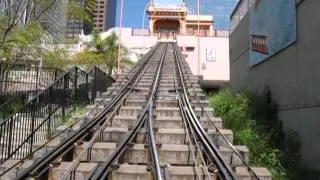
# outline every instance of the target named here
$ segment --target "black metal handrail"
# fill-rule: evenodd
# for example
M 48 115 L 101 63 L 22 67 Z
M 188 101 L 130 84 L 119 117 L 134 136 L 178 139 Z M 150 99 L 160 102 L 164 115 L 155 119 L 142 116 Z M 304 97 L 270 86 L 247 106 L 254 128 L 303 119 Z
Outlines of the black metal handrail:
M 88 94 L 89 82 L 88 80 L 89 74 L 81 70 L 77 67 L 74 67 L 59 78 L 52 84 L 21 107 L 20 109 L 0 123 L 0 151 L 1 155 L 0 164 L 9 159 L 21 159 L 30 156 L 34 150 L 34 143 L 43 143 L 46 141 L 51 139 L 56 129 L 59 124 L 58 120 L 65 116 L 70 111 L 72 106 L 79 103 L 87 103 L 88 99 L 87 94 Z
M 71 129 L 76 125 L 85 120 L 86 117 L 92 114 L 96 111 L 97 107 L 96 105 L 95 107 L 90 110 L 87 114 L 88 115 L 78 119 L 69 125 L 69 126 L 55 134 L 56 135 L 53 135 L 51 139 L 47 141 L 43 144 L 35 149 L 34 150 L 32 153 L 35 154 L 33 153 L 37 152 L 42 149 L 48 144 L 58 138 L 63 134 L 70 132 Z M 14 168 L 15 168 L 19 165 L 24 163 L 29 157 L 25 157 L 21 159 L 17 162 L 12 165 L 4 171 L 0 173 L 0 177 L 2 176 L 13 169 Z
M 45 67 L 33 67 L 25 65 L 15 65 L 8 67 L 2 64 L 0 68 L 0 113 L 2 120 L 5 119 L 12 113 L 27 102 L 29 98 L 30 99 L 37 94 L 46 89 L 46 87 L 52 84 L 59 77 L 65 73 L 63 70 L 55 68 Z

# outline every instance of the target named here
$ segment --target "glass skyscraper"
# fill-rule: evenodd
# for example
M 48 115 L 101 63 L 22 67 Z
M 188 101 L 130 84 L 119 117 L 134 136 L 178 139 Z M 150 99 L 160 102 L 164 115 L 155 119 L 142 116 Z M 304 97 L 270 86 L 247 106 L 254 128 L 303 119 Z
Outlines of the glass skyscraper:
M 212 15 L 214 20 L 214 28 L 217 29 L 222 30 L 226 30 L 230 29 L 230 16 L 238 1 L 239 0 L 200 0 L 200 14 L 208 15 Z M 197 4 L 198 0 L 184 0 L 189 10 L 189 14 L 197 14 Z

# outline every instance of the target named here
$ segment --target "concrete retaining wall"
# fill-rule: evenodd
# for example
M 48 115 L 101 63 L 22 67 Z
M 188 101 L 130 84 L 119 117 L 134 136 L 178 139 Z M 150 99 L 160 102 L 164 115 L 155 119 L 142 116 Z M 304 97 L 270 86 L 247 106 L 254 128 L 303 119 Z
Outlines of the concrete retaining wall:
M 320 170 L 320 143 L 318 143 L 320 139 L 320 38 L 319 32 L 320 28 L 320 16 L 316 15 L 320 6 L 320 1 L 312 0 L 306 0 L 297 6 L 297 42 L 256 66 L 249 68 L 249 41 L 248 32 L 249 18 L 248 13 L 243 19 L 230 37 L 230 86 L 233 91 L 237 91 L 243 88 L 249 88 L 257 92 L 261 92 L 265 86 L 269 86 L 273 96 L 280 106 L 279 118 L 283 121 L 285 131 L 292 129 L 298 132 L 302 145 L 301 153 L 303 154 L 302 159 L 302 163 L 308 167 Z

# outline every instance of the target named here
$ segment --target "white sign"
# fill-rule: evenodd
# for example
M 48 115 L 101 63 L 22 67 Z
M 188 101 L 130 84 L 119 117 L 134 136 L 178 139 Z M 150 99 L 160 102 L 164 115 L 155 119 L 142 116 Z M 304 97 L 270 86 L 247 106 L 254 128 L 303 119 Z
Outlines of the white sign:
M 213 48 L 206 48 L 206 61 L 210 62 L 215 61 L 216 61 L 216 50 Z

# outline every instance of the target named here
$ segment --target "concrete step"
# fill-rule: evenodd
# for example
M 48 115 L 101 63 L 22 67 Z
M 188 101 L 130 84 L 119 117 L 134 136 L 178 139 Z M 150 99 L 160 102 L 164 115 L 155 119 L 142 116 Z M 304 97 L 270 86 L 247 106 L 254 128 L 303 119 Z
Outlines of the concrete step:
M 157 143 L 162 144 L 185 144 L 186 141 L 185 130 L 181 128 L 173 129 L 174 128 L 168 129 L 163 129 L 161 128 L 156 131 L 155 137 Z M 106 142 L 121 142 L 129 131 L 128 128 L 108 127 L 104 130 L 103 137 L 103 141 Z M 211 142 L 215 144 L 216 146 L 221 147 L 219 146 L 227 147 L 228 145 L 227 143 L 222 137 L 219 133 L 214 130 L 208 130 L 207 134 Z M 134 142 L 137 143 L 144 143 L 145 137 L 145 130 L 141 129 L 138 133 L 136 138 Z M 223 129 L 221 129 L 222 134 L 232 143 L 233 143 L 233 134 L 231 130 Z
M 125 137 L 129 131 L 128 128 L 111 127 L 107 127 L 103 132 L 103 137 L 102 141 L 105 142 L 114 142 L 119 143 L 124 140 Z M 144 143 L 145 139 L 145 133 L 144 129 L 143 129 L 139 131 L 136 138 L 135 138 L 133 142 L 138 143 Z
M 6 180 L 15 179 L 19 173 L 23 172 L 25 170 L 32 165 L 34 161 L 32 160 L 25 160 L 18 168 L 14 168 L 9 171 L 1 177 L 0 178 L 2 180 Z M 6 170 L 11 167 L 15 164 L 19 162 L 21 160 L 7 160 L 7 161 L 0 165 L 0 174 L 1 174 Z
M 154 127 L 159 128 L 173 128 L 171 129 L 182 128 L 183 126 L 183 122 L 181 117 L 179 116 L 172 116 L 174 117 L 166 116 L 157 116 L 154 122 Z
M 184 123 L 181 116 L 157 116 L 154 122 L 154 127 L 159 128 L 174 128 L 172 129 L 178 128 L 182 128 L 184 127 Z M 215 128 L 212 123 L 212 122 L 207 119 L 209 118 L 203 117 L 200 118 L 200 123 L 204 129 L 211 129 L 215 130 Z M 213 120 L 214 124 L 217 128 L 222 129 L 222 122 L 221 118 L 213 118 Z
M 221 134 L 214 129 L 209 129 L 207 133 L 209 140 L 214 144 L 219 147 L 221 146 L 225 147 L 229 147 L 229 145 L 224 139 Z M 232 130 L 226 129 L 220 129 L 221 133 L 225 136 L 227 140 L 233 144 L 233 134 Z
M 153 178 L 152 173 L 147 170 L 147 166 L 143 165 L 137 165 L 121 164 L 119 168 L 119 169 L 116 170 L 112 172 L 109 178 L 113 180 L 126 179 L 131 179 L 148 180 L 152 180 Z M 167 169 L 168 175 L 170 180 L 196 180 L 199 174 L 202 180 L 203 179 L 207 179 L 204 177 L 206 177 L 204 169 L 200 167 L 195 167 L 197 168 L 185 166 L 168 166 Z M 214 177 L 213 173 L 211 177 Z
M 157 143 L 164 144 L 185 144 L 187 140 L 185 134 L 185 130 L 181 128 L 177 129 L 158 129 L 156 133 L 155 134 L 155 138 Z
M 140 78 L 139 83 L 148 83 L 149 85 L 149 83 L 153 84 L 154 80 L 152 79 L 141 79 Z
M 259 167 L 251 167 L 252 169 L 261 180 L 270 180 L 272 179 L 272 175 L 268 169 Z M 236 173 L 238 180 L 254 180 L 257 179 L 253 177 L 245 167 L 236 167 Z
M 80 165 L 76 168 L 75 179 L 78 180 L 84 180 L 88 179 L 90 174 L 97 166 L 97 164 L 95 163 L 80 163 Z M 64 174 L 70 166 L 71 164 L 71 162 L 61 162 L 59 166 L 54 167 L 49 170 L 49 178 L 57 180 L 62 178 Z
M 128 106 L 143 106 L 148 102 L 144 99 L 128 99 L 125 101 L 125 105 Z
M 176 100 L 169 100 L 163 99 L 159 99 L 156 101 L 156 105 L 159 107 L 179 107 L 178 101 Z
M 224 161 L 229 165 L 231 165 L 231 167 L 244 166 L 244 164 L 240 158 L 236 155 L 230 147 L 219 147 L 219 151 Z M 234 146 L 236 150 L 240 153 L 243 159 L 248 163 L 249 161 L 249 151 L 247 147 L 245 146 Z
M 129 94 L 126 100 L 126 101 L 133 100 L 142 100 L 146 101 L 148 99 L 146 98 L 148 94 L 140 94 L 136 93 L 132 93 L 130 94 Z
M 141 106 L 122 106 L 119 111 L 119 115 L 135 116 L 136 116 L 140 113 L 141 113 L 143 109 L 142 108 Z
M 134 116 L 128 115 L 117 115 L 113 117 L 111 125 L 112 127 L 116 127 L 129 128 L 134 126 L 138 119 L 138 116 L 132 115 Z
M 214 111 L 211 107 L 203 108 L 199 107 L 195 107 L 194 112 L 196 115 L 196 116 L 205 117 L 208 115 L 206 114 L 214 115 Z
M 190 100 L 190 102 L 193 106 L 202 107 L 207 107 L 205 108 L 209 107 L 209 100 Z
M 91 152 L 90 160 L 88 156 L 89 153 L 86 153 L 81 159 L 81 161 L 86 161 L 99 162 L 103 162 L 107 160 L 107 159 L 112 153 L 116 148 L 116 143 L 97 142 L 92 146 L 90 153 Z M 83 148 L 87 146 L 87 142 L 82 143 L 84 144 L 78 145 L 76 147 L 74 153 L 74 159 L 79 156 L 79 154 L 85 149 Z
M 59 138 L 57 138 L 51 141 L 40 149 L 34 153 L 34 158 L 39 158 L 43 157 L 46 153 L 52 150 L 60 144 L 60 142 Z M 33 149 L 35 150 L 39 148 L 45 143 L 48 141 L 40 141 L 35 143 L 34 142 Z
M 160 79 L 159 88 L 174 88 L 174 84 L 176 83 L 162 83 Z
M 178 107 L 159 107 L 159 106 L 155 108 L 155 115 L 158 116 L 180 116 L 181 112 L 180 113 L 180 108 Z
M 111 173 L 111 177 L 107 178 L 113 180 L 118 180 L 123 179 L 123 180 L 127 179 L 130 180 L 128 179 L 134 180 L 132 179 L 147 180 L 151 180 L 153 179 L 152 174 L 151 172 L 147 171 L 147 166 L 143 165 L 135 165 L 121 164 L 119 168 Z

